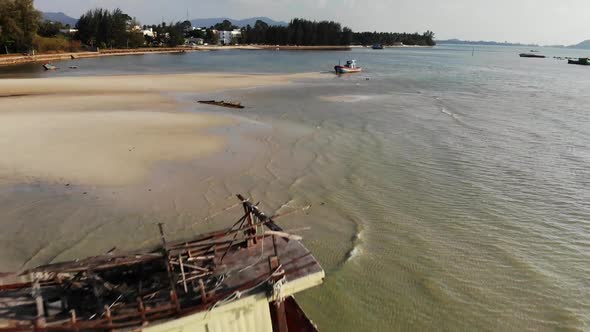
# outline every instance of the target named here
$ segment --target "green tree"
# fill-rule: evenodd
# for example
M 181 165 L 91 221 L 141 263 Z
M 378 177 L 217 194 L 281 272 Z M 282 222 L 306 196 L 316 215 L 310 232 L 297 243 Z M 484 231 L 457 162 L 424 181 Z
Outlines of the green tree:
M 19 52 L 30 51 L 33 46 L 33 41 L 36 35 L 41 16 L 40 12 L 35 9 L 33 4 L 33 0 L 0 0 L 0 43 L 5 52 Z
M 214 45 L 218 43 L 219 39 L 219 35 L 215 33 L 214 33 L 212 29 L 207 29 L 206 31 L 206 35 L 205 42 L 211 45 Z
M 118 8 L 112 11 L 98 8 L 89 11 L 80 17 L 76 27 L 78 31 L 76 38 L 86 45 L 95 46 L 121 48 L 139 44 L 138 32 L 132 30 L 135 25 L 140 25 L 137 21 Z
M 176 47 L 176 46 L 184 44 L 184 27 L 182 23 L 178 23 L 174 24 L 170 24 L 167 30 L 168 36 L 168 40 L 167 45 L 171 47 Z
M 232 24 L 232 22 L 228 20 L 224 20 L 223 22 L 215 24 L 213 27 L 216 30 L 225 31 L 229 31 L 235 29 L 239 28 L 238 27 Z
M 53 37 L 57 36 L 60 32 L 60 29 L 64 29 L 65 27 L 62 23 L 58 22 L 45 21 L 41 23 L 40 22 L 38 29 L 37 34 L 43 37 Z
M 180 24 L 182 29 L 185 33 L 187 33 L 192 30 L 192 23 L 190 21 L 186 20 Z

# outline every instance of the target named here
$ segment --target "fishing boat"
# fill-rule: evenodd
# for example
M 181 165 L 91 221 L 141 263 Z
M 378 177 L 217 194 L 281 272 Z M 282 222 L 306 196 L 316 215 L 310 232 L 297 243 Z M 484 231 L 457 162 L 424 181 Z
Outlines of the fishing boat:
M 568 64 L 584 65 L 586 66 L 590 65 L 590 63 L 588 58 L 580 58 L 577 60 L 571 60 L 573 59 L 568 60 Z
M 43 65 L 43 68 L 46 70 L 56 70 L 59 68 L 50 63 L 47 63 Z
M 241 109 L 246 108 L 238 102 L 226 102 L 222 100 L 223 101 L 207 100 L 200 100 L 199 103 L 205 104 L 218 106 L 230 108 L 234 108 Z
M 362 68 L 357 66 L 356 64 L 356 60 L 348 60 L 344 66 L 340 65 L 340 64 L 334 67 L 336 74 L 353 73 L 357 73 L 362 71 Z
M 372 49 L 379 50 L 383 49 L 384 48 L 383 45 L 382 45 L 378 43 L 372 45 Z
M 518 56 L 525 58 L 546 58 L 546 56 L 538 54 L 524 53 L 522 53 Z
M 317 332 L 317 328 L 295 301 L 293 294 L 321 285 L 326 273 L 311 253 L 301 242 L 301 236 L 285 232 L 275 221 L 278 216 L 269 217 L 247 198 L 237 194 L 243 210 L 235 215 L 237 220 L 232 227 L 175 242 L 166 238 L 164 224 L 158 224 L 160 244 L 152 249 L 126 253 L 117 251 L 116 247 L 101 255 L 45 265 L 14 273 L 0 273 L 0 332 L 36 332 L 125 331 L 148 332 L 177 331 L 205 332 L 219 331 L 278 332 L 294 331 Z

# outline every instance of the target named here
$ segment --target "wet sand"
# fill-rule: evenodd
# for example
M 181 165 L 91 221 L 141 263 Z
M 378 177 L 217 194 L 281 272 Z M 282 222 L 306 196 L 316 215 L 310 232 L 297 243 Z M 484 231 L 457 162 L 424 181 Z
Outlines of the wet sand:
M 255 194 L 261 199 L 271 198 L 270 205 L 277 208 L 291 199 L 273 179 L 273 146 L 267 139 L 273 129 L 268 124 L 239 116 L 236 111 L 195 103 L 196 98 L 225 98 L 231 89 L 286 85 L 299 79 L 314 78 L 317 74 L 274 75 L 190 74 L 36 79 L 9 79 L 0 81 L 0 130 L 3 134 L 0 140 L 0 225 L 4 231 L 0 234 L 0 272 L 14 271 L 29 266 L 99 254 L 115 246 L 121 251 L 138 249 L 158 243 L 156 223 L 165 221 L 170 238 L 190 238 L 208 227 L 215 229 L 233 221 L 233 215 L 239 212 L 234 193 Z M 269 185 L 259 194 L 254 193 L 257 179 L 271 178 Z M 286 185 L 295 179 L 284 178 Z
M 220 135 L 206 134 L 207 129 L 224 125 L 235 125 L 236 120 L 207 114 L 178 112 L 181 102 L 162 92 L 198 92 L 286 83 L 290 80 L 304 75 L 238 75 L 201 74 L 193 75 L 134 76 L 4 80 L 0 82 L 0 90 L 5 98 L 0 98 L 0 130 L 3 134 L 0 140 L 0 153 L 6 157 L 0 160 L 0 184 L 39 181 L 51 183 L 62 182 L 85 185 L 121 185 L 141 181 L 156 161 L 190 160 L 207 153 L 221 150 L 224 145 L 224 138 Z

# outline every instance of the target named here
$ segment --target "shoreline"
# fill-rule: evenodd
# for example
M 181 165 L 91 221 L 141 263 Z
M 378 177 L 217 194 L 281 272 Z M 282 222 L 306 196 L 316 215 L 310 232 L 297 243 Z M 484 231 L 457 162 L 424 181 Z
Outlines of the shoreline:
M 199 46 L 195 47 L 157 48 L 121 49 L 100 50 L 99 52 L 71 52 L 51 54 L 29 55 L 0 55 L 0 67 L 32 63 L 46 62 L 62 60 L 69 60 L 110 56 L 124 56 L 135 55 L 158 54 L 168 54 L 192 52 L 207 51 L 240 50 L 274 50 L 278 49 L 283 50 L 317 50 L 334 51 L 338 50 L 342 51 L 351 50 L 350 46 L 283 46 L 261 45 L 252 46 L 250 45 L 238 45 L 236 46 Z
M 100 50 L 99 52 L 71 52 L 51 54 L 29 55 L 0 55 L 0 68 L 2 67 L 33 63 L 91 58 L 111 56 L 124 56 L 154 54 L 168 54 L 192 52 L 207 51 L 240 50 L 268 50 L 273 51 L 277 50 L 298 51 L 349 51 L 353 49 L 364 48 L 370 48 L 370 46 L 355 45 L 343 46 L 314 46 L 274 45 L 237 45 L 235 46 L 199 46 L 195 47 L 157 48 L 119 49 Z M 432 46 L 406 45 L 392 46 L 384 46 L 384 48 L 432 48 Z

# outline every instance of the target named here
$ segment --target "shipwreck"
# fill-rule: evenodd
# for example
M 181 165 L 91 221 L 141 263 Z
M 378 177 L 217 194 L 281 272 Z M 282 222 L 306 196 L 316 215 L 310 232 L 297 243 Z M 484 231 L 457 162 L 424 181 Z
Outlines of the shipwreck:
M 301 244 L 301 237 L 286 232 L 249 200 L 238 194 L 245 213 L 232 227 L 203 235 L 189 241 L 170 242 L 166 239 L 163 225 L 159 224 L 162 245 L 152 250 L 127 254 L 110 253 L 78 260 L 41 266 L 18 273 L 0 274 L 0 332 L 16 331 L 143 331 L 147 332 L 166 331 L 254 331 L 258 332 L 317 331 L 316 327 L 308 318 L 293 298 L 294 294 L 323 283 L 324 271 L 308 249 Z

